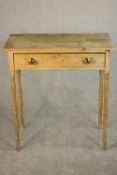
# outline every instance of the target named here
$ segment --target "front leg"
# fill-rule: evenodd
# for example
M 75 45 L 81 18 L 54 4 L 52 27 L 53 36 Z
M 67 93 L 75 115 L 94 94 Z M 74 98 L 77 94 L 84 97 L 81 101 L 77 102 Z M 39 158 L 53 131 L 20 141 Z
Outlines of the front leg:
M 20 147 L 20 140 L 19 131 L 18 116 L 17 108 L 16 95 L 16 89 L 15 78 L 11 77 L 11 87 L 12 99 L 12 103 L 13 117 L 15 131 L 16 143 L 16 150 L 18 151 Z
M 109 73 L 110 59 L 110 53 L 108 50 L 106 53 L 106 61 L 105 65 L 104 80 L 104 100 L 103 115 L 103 126 L 102 130 L 103 134 L 102 139 L 102 145 L 104 150 L 106 150 L 107 144 L 107 132 L 108 118 L 108 98 L 109 84 Z
M 18 151 L 20 148 L 20 142 L 19 129 L 18 118 L 17 105 L 16 94 L 16 90 L 15 75 L 15 69 L 13 57 L 13 53 L 11 52 L 9 52 L 8 55 L 9 61 L 10 77 L 11 87 L 12 103 L 13 117 L 13 121 L 15 130 L 16 144 L 16 150 Z

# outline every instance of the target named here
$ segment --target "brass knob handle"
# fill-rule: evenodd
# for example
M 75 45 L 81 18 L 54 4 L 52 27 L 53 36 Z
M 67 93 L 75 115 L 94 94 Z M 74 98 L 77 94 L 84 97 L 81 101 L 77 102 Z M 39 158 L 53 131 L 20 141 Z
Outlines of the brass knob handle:
M 33 57 L 29 59 L 28 62 L 29 64 L 33 65 L 38 63 L 38 61 L 34 58 Z
M 88 57 L 84 58 L 82 62 L 84 63 L 82 64 L 87 64 L 94 63 L 95 62 L 93 58 L 89 58 Z

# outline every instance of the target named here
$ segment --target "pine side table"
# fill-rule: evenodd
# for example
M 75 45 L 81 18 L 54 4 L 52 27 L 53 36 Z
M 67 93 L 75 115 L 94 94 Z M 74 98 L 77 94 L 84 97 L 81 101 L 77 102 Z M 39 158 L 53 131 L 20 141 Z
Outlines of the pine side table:
M 94 70 L 99 70 L 99 104 L 98 123 L 98 127 L 102 129 L 102 143 L 103 149 L 106 149 L 107 141 L 107 130 L 108 96 L 109 77 L 110 59 L 110 54 L 113 48 L 110 36 L 106 33 L 86 33 L 84 34 L 14 34 L 10 35 L 6 43 L 4 48 L 8 53 L 9 66 L 10 74 L 11 88 L 12 98 L 13 118 L 15 131 L 16 143 L 16 150 L 18 151 L 20 148 L 20 141 L 18 115 L 19 110 L 20 116 L 20 126 L 24 128 L 23 105 L 22 95 L 21 78 L 21 70 L 45 70 L 56 69 L 60 70 L 65 69 L 71 69 Z M 16 82 L 15 77 L 17 77 L 18 87 L 18 111 L 17 109 L 16 88 Z

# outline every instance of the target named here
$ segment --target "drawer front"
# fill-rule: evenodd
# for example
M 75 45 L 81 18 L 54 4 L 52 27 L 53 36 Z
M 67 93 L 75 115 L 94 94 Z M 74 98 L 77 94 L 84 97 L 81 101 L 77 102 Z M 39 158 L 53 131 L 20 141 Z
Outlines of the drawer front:
M 59 53 L 53 54 L 55 53 L 40 54 L 42 53 L 36 54 L 34 53 L 30 54 L 24 53 L 26 54 L 16 54 L 14 55 L 15 67 L 17 69 L 57 69 L 74 68 L 81 68 L 92 69 L 104 68 L 105 62 L 105 54 L 101 53 L 81 53 L 83 54 L 79 53 Z

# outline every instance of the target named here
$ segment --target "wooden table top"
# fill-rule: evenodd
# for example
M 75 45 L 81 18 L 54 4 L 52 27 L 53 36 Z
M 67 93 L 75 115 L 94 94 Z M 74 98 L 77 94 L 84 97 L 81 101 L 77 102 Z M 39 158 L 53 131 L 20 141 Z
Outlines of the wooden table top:
M 11 34 L 8 39 L 8 40 L 5 45 L 4 49 L 7 50 L 26 49 L 48 49 L 52 48 L 55 49 L 68 48 L 66 49 L 74 48 L 87 50 L 90 49 L 96 49 L 111 50 L 115 47 L 113 47 L 111 39 L 108 33 L 84 33 L 80 34 Z

